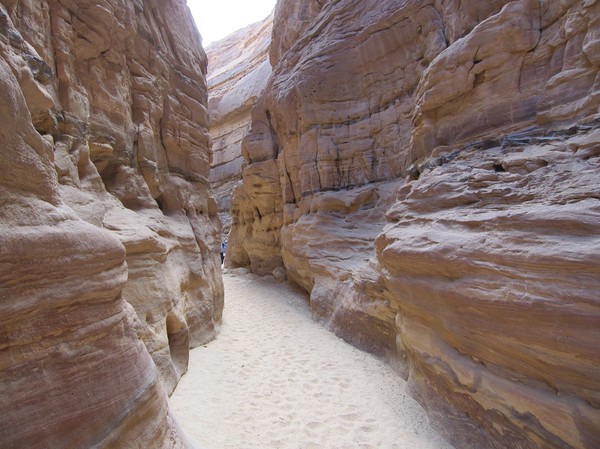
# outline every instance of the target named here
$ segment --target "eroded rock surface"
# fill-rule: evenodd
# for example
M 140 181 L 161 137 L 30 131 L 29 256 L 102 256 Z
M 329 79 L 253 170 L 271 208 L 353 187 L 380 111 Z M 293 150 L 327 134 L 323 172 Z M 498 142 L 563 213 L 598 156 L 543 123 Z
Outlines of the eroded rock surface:
M 363 1 L 307 2 L 280 1 L 276 9 L 271 57 L 273 75 L 252 114 L 252 128 L 243 143 L 247 165 L 233 201 L 233 228 L 229 243 L 229 264 L 264 274 L 284 266 L 290 279 L 309 291 L 314 315 L 343 337 L 360 346 L 387 355 L 414 385 L 414 391 L 448 440 L 462 448 L 594 448 L 600 443 L 598 368 L 600 309 L 596 293 L 600 284 L 597 270 L 600 167 L 598 163 L 599 48 L 597 35 L 600 3 L 572 1 Z
M 400 307 L 396 320 L 399 347 L 410 354 L 411 371 L 410 380 L 433 417 L 448 428 L 475 416 L 478 425 L 463 433 L 446 430 L 445 436 L 458 447 L 499 447 L 594 448 L 600 440 L 600 353 L 598 349 L 600 313 L 597 292 L 600 270 L 600 202 L 596 194 L 600 171 L 600 122 L 595 122 L 545 134 L 522 133 L 456 151 L 440 165 L 398 191 L 398 201 L 387 214 L 391 222 L 377 240 L 378 257 L 385 286 Z
M 223 296 L 218 254 L 219 223 L 215 202 L 209 195 L 208 179 L 210 154 L 207 127 L 206 58 L 184 1 L 2 1 L 0 5 L 1 158 L 0 265 L 1 292 L 0 303 L 0 446 L 8 448 L 87 447 L 141 447 L 174 448 L 192 447 L 169 414 L 166 396 L 186 369 L 189 348 L 212 339 L 221 315 Z
M 250 113 L 264 89 L 271 74 L 271 67 L 268 57 L 272 31 L 273 16 L 271 15 L 264 20 L 248 26 L 211 45 L 207 49 L 209 64 L 208 82 L 209 96 L 210 134 L 213 144 L 213 157 L 210 175 L 211 186 L 214 193 L 223 227 L 223 235 L 225 240 L 231 226 L 231 202 L 235 185 L 240 181 L 244 158 L 242 154 L 242 140 L 249 130 L 251 121 Z

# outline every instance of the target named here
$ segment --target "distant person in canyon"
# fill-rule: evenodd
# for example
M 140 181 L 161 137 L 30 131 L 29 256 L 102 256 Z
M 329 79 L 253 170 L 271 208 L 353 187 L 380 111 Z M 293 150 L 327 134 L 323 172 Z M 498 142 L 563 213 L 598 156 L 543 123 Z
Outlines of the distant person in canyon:
M 220 251 L 221 261 L 221 265 L 223 265 L 226 251 L 227 247 L 227 243 L 228 242 L 225 241 L 221 242 Z

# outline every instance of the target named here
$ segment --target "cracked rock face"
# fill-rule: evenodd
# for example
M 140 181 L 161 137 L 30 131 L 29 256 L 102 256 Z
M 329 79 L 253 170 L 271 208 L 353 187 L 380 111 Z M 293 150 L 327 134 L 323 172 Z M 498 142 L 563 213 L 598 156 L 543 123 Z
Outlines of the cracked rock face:
M 265 274 L 284 266 L 288 277 L 308 291 L 314 317 L 356 345 L 387 356 L 410 381 L 414 392 L 446 438 L 460 448 L 592 448 L 600 444 L 599 378 L 598 247 L 599 200 L 595 191 L 600 177 L 598 158 L 599 51 L 597 34 L 600 4 L 594 1 L 389 1 L 349 0 L 326 2 L 279 1 L 275 13 L 271 59 L 274 74 L 252 113 L 252 127 L 243 144 L 247 166 L 233 200 L 233 227 L 229 242 L 228 263 Z
M 274 16 L 270 15 L 265 20 L 258 22 L 236 32 L 224 39 L 210 45 L 207 49 L 209 65 L 208 81 L 209 97 L 210 134 L 213 144 L 213 156 L 210 175 L 211 187 L 218 205 L 219 215 L 223 225 L 223 240 L 227 238 L 231 225 L 231 201 L 235 185 L 240 181 L 244 158 L 242 154 L 242 140 L 249 130 L 251 121 L 251 111 L 265 87 L 271 73 L 271 67 L 268 57 Z
M 3 0 L 0 5 L 0 67 L 2 132 L 0 238 L 1 317 L 0 364 L 0 447 L 142 447 L 175 448 L 192 447 L 169 413 L 166 394 L 172 390 L 187 367 L 188 349 L 212 339 L 221 317 L 223 294 L 218 251 L 220 225 L 214 200 L 210 197 L 208 183 L 210 153 L 207 126 L 206 58 L 184 1 L 55 1 Z

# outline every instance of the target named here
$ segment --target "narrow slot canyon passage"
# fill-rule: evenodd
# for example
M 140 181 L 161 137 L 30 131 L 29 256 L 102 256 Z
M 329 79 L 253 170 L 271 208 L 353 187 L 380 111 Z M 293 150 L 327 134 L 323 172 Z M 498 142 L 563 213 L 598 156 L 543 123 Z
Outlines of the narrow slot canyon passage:
M 184 375 L 170 400 L 172 409 L 183 427 L 206 449 L 268 448 L 273 449 L 348 449 L 352 448 L 405 449 L 452 449 L 429 425 L 425 412 L 405 391 L 405 383 L 385 364 L 374 357 L 351 346 L 312 320 L 305 296 L 288 285 L 254 275 L 229 272 L 224 274 L 225 290 L 225 307 L 222 327 L 216 340 L 191 351 L 188 372 Z

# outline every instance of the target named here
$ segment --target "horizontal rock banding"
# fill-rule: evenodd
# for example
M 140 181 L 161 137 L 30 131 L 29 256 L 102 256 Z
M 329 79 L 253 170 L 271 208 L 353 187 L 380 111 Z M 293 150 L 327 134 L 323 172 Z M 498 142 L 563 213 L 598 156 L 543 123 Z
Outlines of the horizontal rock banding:
M 155 2 L 83 1 L 33 2 L 5 1 L 0 7 L 0 84 L 2 130 L 0 240 L 0 446 L 8 448 L 87 447 L 138 447 L 183 448 L 192 446 L 170 415 L 166 396 L 186 369 L 189 347 L 213 338 L 222 308 L 222 289 L 217 250 L 219 224 L 208 184 L 209 139 L 205 76 L 206 59 L 184 1 Z
M 253 111 L 242 183 L 233 200 L 234 225 L 230 240 L 230 262 L 264 274 L 283 264 L 289 277 L 309 292 L 314 315 L 346 339 L 392 358 L 446 437 L 460 447 L 592 448 L 598 444 L 598 379 L 597 288 L 597 147 L 598 63 L 595 31 L 599 14 L 598 3 L 517 1 L 471 2 L 439 1 L 378 2 L 352 0 L 337 2 L 278 2 L 270 59 L 275 69 L 264 94 Z

